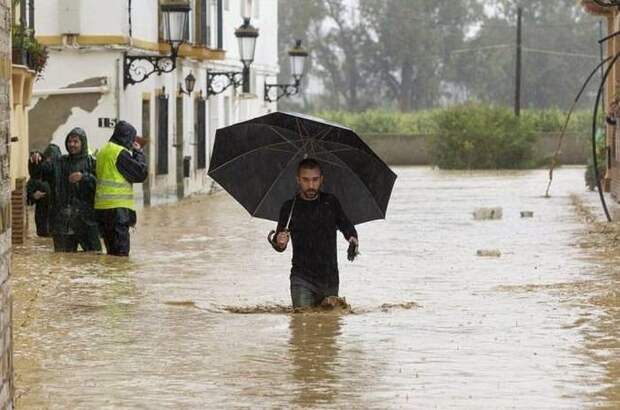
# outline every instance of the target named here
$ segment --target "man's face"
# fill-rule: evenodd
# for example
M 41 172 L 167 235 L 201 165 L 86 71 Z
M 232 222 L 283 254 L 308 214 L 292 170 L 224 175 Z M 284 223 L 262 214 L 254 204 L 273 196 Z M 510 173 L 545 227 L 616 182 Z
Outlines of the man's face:
M 81 151 L 82 146 L 81 141 L 79 137 L 74 135 L 70 135 L 68 139 L 67 144 L 67 148 L 70 154 L 75 155 L 75 154 L 79 154 Z
M 301 168 L 298 173 L 297 180 L 302 198 L 309 200 L 313 200 L 317 197 L 319 190 L 323 182 L 323 177 L 319 169 L 315 168 L 311 169 Z

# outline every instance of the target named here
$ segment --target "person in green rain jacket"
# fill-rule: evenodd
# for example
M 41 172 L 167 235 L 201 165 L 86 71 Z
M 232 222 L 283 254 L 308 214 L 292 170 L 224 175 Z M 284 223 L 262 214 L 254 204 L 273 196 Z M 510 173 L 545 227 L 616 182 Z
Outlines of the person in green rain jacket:
M 31 162 L 29 169 L 30 177 L 26 185 L 27 195 L 27 204 L 35 206 L 35 222 L 37 235 L 41 237 L 50 237 L 49 216 L 49 209 L 50 187 L 49 183 L 43 180 L 40 171 L 40 167 L 36 166 L 33 167 Z M 43 154 L 43 160 L 49 162 L 55 161 L 62 156 L 59 146 L 50 143 Z
M 30 160 L 31 166 L 40 172 L 44 181 L 50 184 L 50 212 L 51 234 L 53 238 L 55 252 L 76 252 L 79 246 L 85 251 L 101 251 L 101 246 L 94 208 L 94 202 L 96 187 L 96 179 L 95 175 L 96 165 L 95 160 L 89 153 L 86 133 L 82 128 L 76 127 L 69 132 L 64 143 L 68 154 L 50 162 L 43 161 L 42 155 L 38 152 L 32 154 Z

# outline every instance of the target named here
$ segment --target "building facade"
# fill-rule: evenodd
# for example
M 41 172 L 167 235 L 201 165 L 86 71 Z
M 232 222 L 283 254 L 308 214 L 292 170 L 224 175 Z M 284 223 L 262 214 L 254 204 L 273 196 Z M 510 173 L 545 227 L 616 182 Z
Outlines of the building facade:
M 619 122 L 615 127 L 607 123 L 606 134 L 606 143 L 607 151 L 606 172 L 604 178 L 604 190 L 611 193 L 611 195 L 615 200 L 620 202 L 620 117 Z M 611 34 L 620 31 L 620 10 L 616 7 L 602 7 L 592 0 L 581 0 L 581 4 L 588 13 L 604 18 L 607 32 Z M 604 106 L 607 111 L 614 100 L 620 102 L 620 61 L 618 61 L 609 73 L 604 90 Z M 616 36 L 605 42 L 605 52 L 606 56 L 613 56 L 620 52 L 620 37 Z
M 210 190 L 212 182 L 207 174 L 215 129 L 275 110 L 275 104 L 263 102 L 263 85 L 265 81 L 273 82 L 278 72 L 277 55 L 277 0 L 191 0 L 187 41 L 179 50 L 176 69 L 170 73 L 150 76 L 145 81 L 128 86 L 124 84 L 124 55 L 161 55 L 169 52 L 169 45 L 162 40 L 163 26 L 159 0 L 46 0 L 36 2 L 35 34 L 37 39 L 48 47 L 50 57 L 42 78 L 35 83 L 30 114 L 30 149 L 42 149 L 51 141 L 64 148 L 65 135 L 74 127 L 79 126 L 87 131 L 91 151 L 95 151 L 109 139 L 116 120 L 126 120 L 133 124 L 141 135 L 150 140 L 145 149 L 149 162 L 149 179 L 143 184 L 136 184 L 136 197 L 142 197 L 146 206 L 160 198 L 172 199 Z M 207 71 L 242 71 L 234 30 L 243 23 L 243 17 L 250 17 L 252 25 L 259 29 L 255 57 L 250 70 L 251 86 L 250 93 L 241 93 L 241 88 L 228 87 L 222 94 L 207 96 Z M 185 78 L 191 73 L 197 80 L 191 96 L 183 93 Z
M 12 308 L 10 282 L 10 251 L 11 247 L 10 202 L 11 181 L 10 174 L 10 148 L 11 132 L 10 125 L 10 94 L 12 77 L 11 40 L 10 34 L 11 26 L 11 2 L 7 0 L 0 0 L 0 364 L 0 409 L 13 409 L 14 382 L 12 350 Z

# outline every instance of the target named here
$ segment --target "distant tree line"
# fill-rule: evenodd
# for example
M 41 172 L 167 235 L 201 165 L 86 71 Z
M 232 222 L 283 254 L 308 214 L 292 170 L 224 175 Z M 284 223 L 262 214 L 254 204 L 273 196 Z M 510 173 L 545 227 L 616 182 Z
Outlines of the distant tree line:
M 294 38 L 302 38 L 311 55 L 308 75 L 304 80 L 305 90 L 309 81 L 321 86 L 318 95 L 305 92 L 299 98 L 281 100 L 281 108 L 305 111 L 338 110 L 357 112 L 376 108 L 406 112 L 471 100 L 508 106 L 512 104 L 514 96 L 516 19 L 517 4 L 523 7 L 523 47 L 522 106 L 526 108 L 565 107 L 569 106 L 585 78 L 599 60 L 599 27 L 597 18 L 587 15 L 576 0 L 279 0 L 279 29 L 281 81 L 290 81 L 287 53 Z M 592 101 L 591 93 L 584 98 L 584 105 Z

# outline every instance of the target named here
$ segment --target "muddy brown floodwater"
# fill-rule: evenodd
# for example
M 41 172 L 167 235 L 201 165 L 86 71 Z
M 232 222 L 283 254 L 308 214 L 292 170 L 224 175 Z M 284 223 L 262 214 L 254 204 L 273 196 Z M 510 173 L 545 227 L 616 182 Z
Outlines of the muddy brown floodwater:
M 265 239 L 273 224 L 251 218 L 224 193 L 140 211 L 130 259 L 84 254 L 69 255 L 53 254 L 48 240 L 31 239 L 25 247 L 15 248 L 13 257 L 14 337 L 17 406 L 21 409 L 197 408 L 620 408 L 620 298 L 617 248 L 602 245 L 616 234 L 597 225 L 598 210 L 594 194 L 584 192 L 582 167 L 557 169 L 550 199 L 545 199 L 546 171 L 486 172 L 446 172 L 422 168 L 396 168 L 399 175 L 386 219 L 359 226 L 361 255 L 353 264 L 346 261 L 346 244 L 340 239 L 341 292 L 353 311 L 291 314 L 288 287 L 290 252 L 275 254 Z M 476 207 L 503 207 L 502 220 L 474 221 L 472 212 Z M 477 257 L 480 250 L 499 249 L 500 257 Z M 533 218 L 521 218 L 520 211 L 534 211 Z

